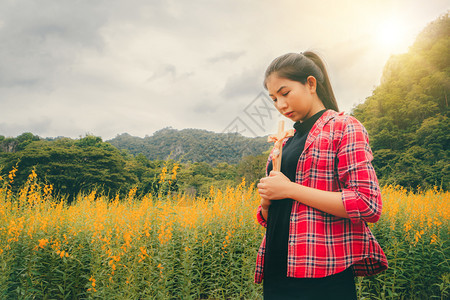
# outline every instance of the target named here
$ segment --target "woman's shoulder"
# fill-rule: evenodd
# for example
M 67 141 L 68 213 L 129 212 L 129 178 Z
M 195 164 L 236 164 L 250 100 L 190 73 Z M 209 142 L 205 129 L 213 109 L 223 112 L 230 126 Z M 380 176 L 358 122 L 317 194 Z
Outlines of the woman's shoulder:
M 344 112 L 337 112 L 333 110 L 327 110 L 324 114 L 324 116 L 327 120 L 332 122 L 336 126 L 341 126 L 345 127 L 349 125 L 354 126 L 359 126 L 363 127 L 362 123 L 353 116 L 349 115 Z
M 329 110 L 324 113 L 323 126 L 324 124 L 323 130 L 333 132 L 333 136 L 338 139 L 350 134 L 351 135 L 358 134 L 367 135 L 367 131 L 360 121 L 355 118 L 355 117 L 345 113 L 346 112 L 338 112 L 331 110 Z

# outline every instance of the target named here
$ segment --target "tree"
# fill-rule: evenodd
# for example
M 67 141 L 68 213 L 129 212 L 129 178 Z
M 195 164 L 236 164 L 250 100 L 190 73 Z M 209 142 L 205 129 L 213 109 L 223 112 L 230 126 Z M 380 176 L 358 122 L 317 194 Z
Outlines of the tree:
M 137 178 L 125 169 L 126 163 L 119 150 L 106 143 L 102 142 L 100 138 L 88 136 L 79 140 L 62 139 L 52 142 L 42 140 L 38 141 L 32 141 L 25 146 L 23 150 L 9 156 L 4 169 L 10 170 L 15 164 L 19 165 L 14 187 L 18 188 L 23 184 L 33 168 L 41 179 L 52 184 L 57 192 L 68 196 L 69 201 L 73 200 L 78 193 L 96 190 L 103 193 L 112 194 L 126 190 L 133 184 L 137 183 Z
M 252 183 L 257 183 L 261 178 L 265 176 L 266 165 L 269 153 L 270 152 L 266 152 L 256 156 L 247 156 L 242 159 L 239 163 L 237 167 L 237 172 L 240 178 L 245 178 L 247 182 Z

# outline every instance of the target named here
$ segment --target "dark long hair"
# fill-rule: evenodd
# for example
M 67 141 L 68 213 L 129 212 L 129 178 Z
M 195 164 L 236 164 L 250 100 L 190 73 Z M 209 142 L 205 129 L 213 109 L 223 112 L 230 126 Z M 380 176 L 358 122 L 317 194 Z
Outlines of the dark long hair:
M 306 84 L 307 78 L 310 76 L 314 76 L 317 82 L 317 86 L 316 90 L 319 98 L 322 102 L 325 108 L 334 110 L 338 112 L 339 110 L 324 63 L 320 57 L 316 53 L 309 51 L 302 53 L 289 53 L 276 58 L 268 67 L 265 74 L 264 86 L 267 90 L 267 79 L 272 73 L 276 73 L 280 77 Z

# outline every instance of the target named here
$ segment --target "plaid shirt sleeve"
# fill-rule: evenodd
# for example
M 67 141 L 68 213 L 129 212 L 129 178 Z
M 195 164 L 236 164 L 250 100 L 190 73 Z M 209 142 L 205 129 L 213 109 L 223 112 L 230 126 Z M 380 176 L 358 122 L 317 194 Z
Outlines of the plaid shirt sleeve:
M 369 144 L 368 135 L 365 129 L 359 121 L 349 116 L 345 126 L 342 130 L 342 140 L 337 155 L 338 162 L 337 166 L 339 181 L 344 184 L 342 194 L 342 198 L 344 206 L 352 222 L 357 223 L 363 221 L 374 223 L 378 221 L 381 215 L 382 206 L 381 195 L 376 175 L 371 163 L 373 157 Z

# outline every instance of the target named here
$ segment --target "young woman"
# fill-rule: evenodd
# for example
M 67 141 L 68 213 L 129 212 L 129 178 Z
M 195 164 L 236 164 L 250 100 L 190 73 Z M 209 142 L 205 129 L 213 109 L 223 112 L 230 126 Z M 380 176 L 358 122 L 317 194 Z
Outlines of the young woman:
M 338 108 L 323 61 L 313 52 L 291 53 L 278 57 L 269 66 L 265 75 L 264 85 L 279 112 L 294 121 L 295 135 L 284 141 L 281 172 L 272 171 L 272 152 L 269 157 L 267 167 L 268 176 L 261 179 L 257 187 L 262 200 L 257 212 L 257 218 L 260 224 L 266 227 L 266 233 L 258 253 L 255 277 L 255 282 L 260 283 L 264 280 L 264 299 L 356 299 L 354 276 L 366 276 L 375 274 L 387 269 L 388 265 L 385 255 L 369 229 L 367 222 L 375 222 L 380 218 L 382 205 L 380 191 L 375 172 L 371 164 L 372 155 L 366 130 L 355 118 L 338 112 Z

